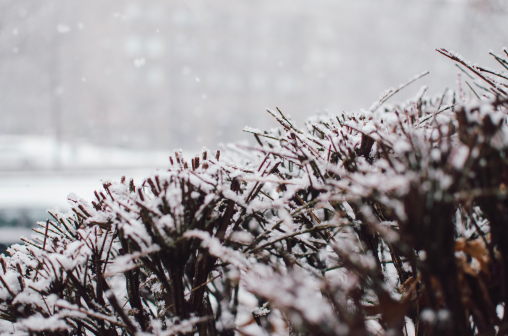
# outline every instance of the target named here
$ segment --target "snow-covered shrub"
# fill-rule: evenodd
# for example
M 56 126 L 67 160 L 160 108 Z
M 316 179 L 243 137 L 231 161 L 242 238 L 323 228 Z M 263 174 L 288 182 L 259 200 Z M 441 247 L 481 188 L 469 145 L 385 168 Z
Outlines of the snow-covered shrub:
M 387 100 L 401 88 L 389 91 L 369 109 L 335 116 L 324 114 L 313 116 L 301 130 L 280 111 L 270 112 L 281 127 L 268 131 L 246 128 L 257 139 L 257 147 L 234 146 L 221 156 L 205 150 L 189 164 L 177 152 L 168 169 L 148 178 L 140 186 L 126 179 L 104 183 L 104 190 L 95 193 L 96 200 L 90 203 L 71 194 L 68 198 L 74 205 L 70 214 L 51 213 L 53 219 L 41 224 L 40 238 L 9 248 L 10 256 L 0 259 L 0 318 L 12 322 L 8 331 L 16 334 L 75 335 L 137 335 L 264 335 L 368 335 L 373 334 L 462 335 L 508 333 L 508 315 L 503 311 L 508 299 L 508 217 L 507 190 L 508 176 L 507 75 L 464 62 L 457 54 L 439 51 L 460 64 L 465 75 L 484 81 L 465 82 L 473 94 L 448 92 L 435 98 L 425 96 L 425 88 L 410 102 L 388 105 Z M 502 57 L 494 55 L 504 67 L 508 64 Z

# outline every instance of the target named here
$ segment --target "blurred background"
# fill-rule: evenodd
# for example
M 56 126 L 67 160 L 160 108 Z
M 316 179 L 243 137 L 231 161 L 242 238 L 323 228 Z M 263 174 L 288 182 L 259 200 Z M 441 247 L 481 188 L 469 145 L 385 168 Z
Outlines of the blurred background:
M 167 166 L 168 156 L 179 147 L 190 156 L 205 146 L 215 151 L 221 143 L 244 141 L 249 137 L 241 130 L 247 125 L 262 129 L 275 125 L 264 109 L 277 107 L 301 124 L 310 115 L 320 111 L 339 113 L 343 110 L 367 108 L 388 88 L 398 86 L 417 74 L 430 70 L 430 75 L 407 88 L 394 99 L 402 100 L 415 95 L 422 85 L 429 85 L 429 93 L 440 95 L 447 86 L 454 89 L 458 68 L 434 50 L 440 46 L 461 53 L 466 59 L 496 68 L 488 53 L 490 49 L 500 53 L 508 43 L 507 0 L 218 0 L 214 1 L 194 0 L 0 0 L 0 244 L 0 248 L 19 240 L 20 235 L 30 236 L 30 229 L 37 220 L 46 220 L 48 208 L 68 209 L 67 196 L 71 191 L 91 201 L 93 191 L 101 186 L 101 179 L 119 179 L 123 174 L 140 180 L 145 174 Z

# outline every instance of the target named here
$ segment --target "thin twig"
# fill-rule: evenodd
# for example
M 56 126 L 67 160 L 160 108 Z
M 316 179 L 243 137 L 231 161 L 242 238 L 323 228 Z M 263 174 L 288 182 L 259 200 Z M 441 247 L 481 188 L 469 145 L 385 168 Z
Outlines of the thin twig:
M 375 102 L 374 108 L 369 112 L 374 112 L 387 101 L 397 93 L 414 82 L 429 74 L 431 72 L 427 71 L 415 77 L 404 84 L 400 85 L 397 89 L 394 90 L 389 92 L 376 103 Z
M 127 325 L 124 324 L 109 316 L 91 311 L 78 308 L 71 307 L 66 305 L 58 304 L 60 303 L 55 303 L 55 306 L 66 309 L 80 312 L 95 318 L 101 319 L 123 328 L 127 328 Z

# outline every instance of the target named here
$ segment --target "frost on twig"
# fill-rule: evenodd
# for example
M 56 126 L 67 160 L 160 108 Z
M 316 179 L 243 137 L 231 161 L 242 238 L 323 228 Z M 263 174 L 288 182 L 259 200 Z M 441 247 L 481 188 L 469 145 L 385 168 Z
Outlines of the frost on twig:
M 457 55 L 440 48 L 439 52 L 459 63 L 461 73 L 466 73 L 470 92 L 455 93 L 448 89 L 439 96 L 429 98 L 425 87 L 409 102 L 386 104 L 391 96 L 414 80 L 386 94 L 369 110 L 312 116 L 301 129 L 281 110 L 268 111 L 281 126 L 268 131 L 246 127 L 245 131 L 254 134 L 257 146 L 230 145 L 226 151 L 213 153 L 206 149 L 188 163 L 180 151 L 170 158 L 169 169 L 146 178 L 139 184 L 122 176 L 119 182 L 105 181 L 91 203 L 71 193 L 71 213 L 49 212 L 52 218 L 38 224 L 38 237 L 10 247 L 8 257 L 0 257 L 0 319 L 10 322 L 14 334 L 67 335 L 266 335 L 362 335 L 379 334 L 402 335 L 414 328 L 416 335 L 445 334 L 464 335 L 505 334 L 508 316 L 504 311 L 508 298 L 508 228 L 507 221 L 508 134 L 507 123 L 508 101 L 505 73 L 473 65 Z M 493 55 L 503 67 L 508 63 L 502 56 Z

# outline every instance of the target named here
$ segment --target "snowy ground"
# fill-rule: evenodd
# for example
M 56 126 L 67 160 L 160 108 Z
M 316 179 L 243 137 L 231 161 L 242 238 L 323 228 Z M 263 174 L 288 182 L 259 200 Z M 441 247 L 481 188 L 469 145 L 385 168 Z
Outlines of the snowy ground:
M 113 169 L 161 167 L 167 164 L 169 152 L 165 151 L 139 151 L 113 147 L 103 147 L 85 143 L 57 142 L 55 138 L 47 136 L 9 135 L 0 135 L 0 171 L 22 171 L 45 170 L 109 170 Z
M 54 139 L 47 137 L 21 136 L 0 136 L 0 244 L 6 245 L 20 241 L 21 236 L 30 237 L 32 233 L 30 227 L 34 226 L 36 221 L 43 221 L 48 218 L 47 209 L 58 208 L 62 210 L 69 210 L 67 196 L 73 192 L 80 197 L 91 201 L 94 197 L 93 192 L 102 188 L 102 180 L 119 180 L 123 176 L 140 180 L 158 169 L 166 169 L 169 164 L 168 156 L 173 153 L 163 151 L 153 152 L 100 147 L 87 144 L 77 144 L 63 143 L 59 147 Z
M 0 172 L 0 203 L 2 208 L 53 208 L 57 207 L 64 208 L 68 206 L 67 199 L 67 195 L 72 192 L 83 198 L 92 200 L 94 190 L 102 189 L 102 181 L 109 180 L 119 180 L 124 175 L 128 178 L 133 178 L 138 181 L 153 170 L 148 168 L 147 169 L 99 170 L 86 171 L 82 170 L 51 171 L 5 172 Z
M 58 208 L 62 210 L 69 210 L 69 205 L 66 197 L 72 192 L 80 197 L 91 201 L 94 197 L 92 191 L 102 189 L 102 180 L 118 180 L 124 175 L 128 178 L 134 178 L 136 182 L 156 169 L 146 169 L 100 170 L 30 171 L 0 172 L 0 212 L 10 223 L 20 221 L 20 217 L 24 217 L 24 223 L 28 220 L 33 222 L 45 220 L 48 216 L 45 212 L 46 209 Z M 20 236 L 30 237 L 32 232 L 29 227 L 25 227 L 17 226 L 6 226 L 0 227 L 0 244 L 8 244 L 20 241 Z

